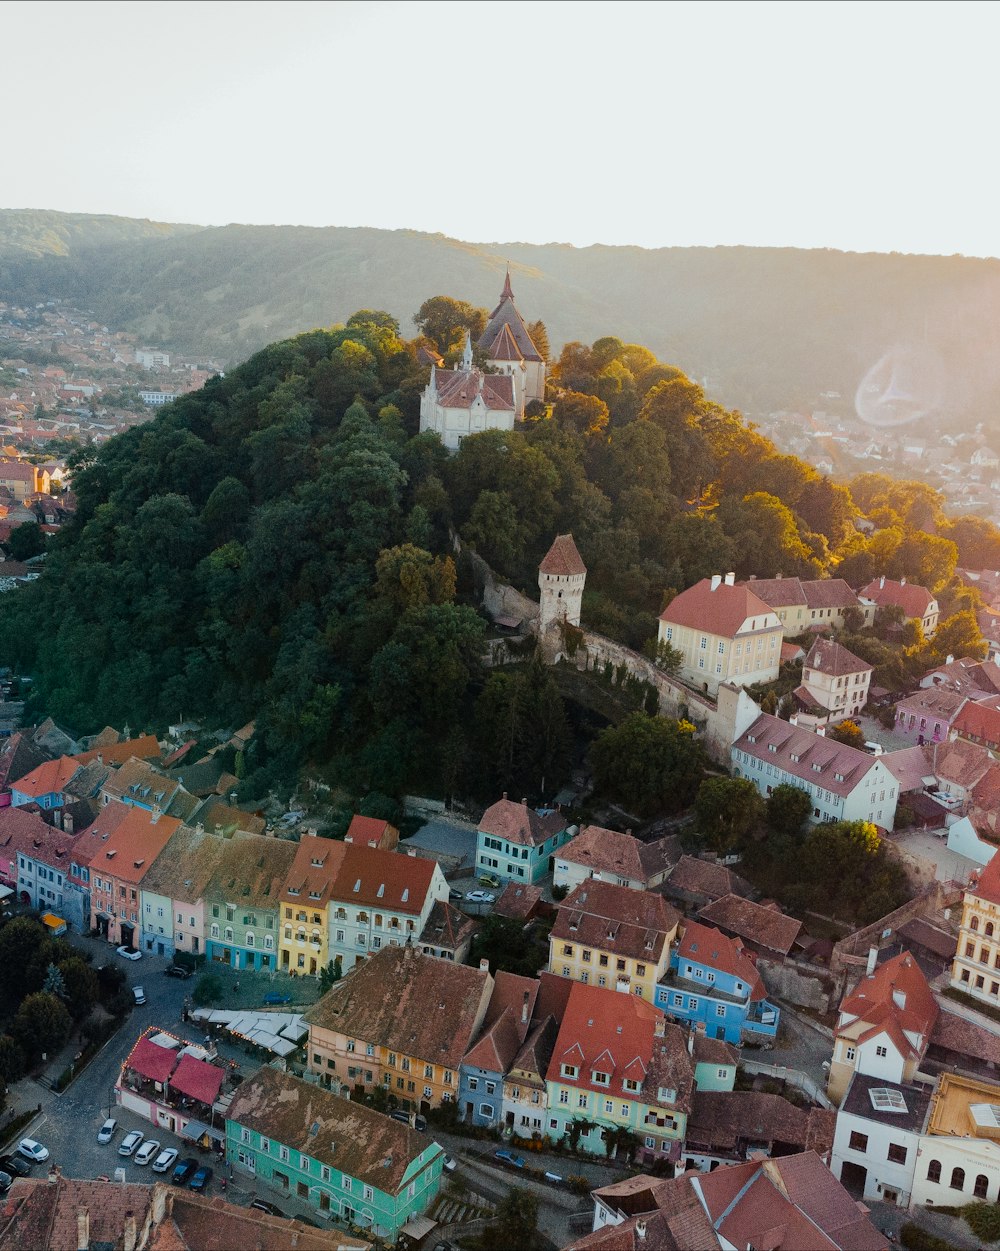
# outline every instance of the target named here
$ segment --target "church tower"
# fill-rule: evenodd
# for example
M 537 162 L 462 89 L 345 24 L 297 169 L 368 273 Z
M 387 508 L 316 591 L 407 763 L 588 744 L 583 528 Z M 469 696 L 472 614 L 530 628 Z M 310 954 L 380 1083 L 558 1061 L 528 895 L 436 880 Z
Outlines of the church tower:
M 582 598 L 587 570 L 571 534 L 558 535 L 539 566 L 540 610 L 539 630 L 542 637 L 555 622 L 563 621 L 576 627 L 580 627 Z
M 499 373 L 513 378 L 518 419 L 523 417 L 525 404 L 544 399 L 546 365 L 531 338 L 526 325 L 515 305 L 508 268 L 499 304 L 493 311 L 477 346 L 485 355 L 488 363 Z

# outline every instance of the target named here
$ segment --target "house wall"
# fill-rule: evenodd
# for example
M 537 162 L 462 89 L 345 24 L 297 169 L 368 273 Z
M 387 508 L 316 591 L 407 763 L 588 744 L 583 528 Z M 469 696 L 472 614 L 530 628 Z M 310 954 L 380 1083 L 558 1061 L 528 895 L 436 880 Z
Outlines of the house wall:
M 585 1090 L 549 1079 L 546 1083 L 548 1107 L 546 1134 L 557 1140 L 567 1133 L 574 1119 L 582 1119 L 592 1123 L 594 1127 L 580 1136 L 578 1149 L 589 1154 L 606 1155 L 603 1130 L 626 1128 L 637 1136 L 639 1144 L 635 1158 L 642 1161 L 674 1158 L 686 1132 L 686 1114 L 672 1106 L 652 1105 L 618 1091 L 599 1092 Z
M 460 1069 L 459 1102 L 460 1118 L 465 1122 L 484 1127 L 493 1128 L 500 1124 L 503 1112 L 503 1075 L 497 1072 L 463 1064 Z
M 549 859 L 557 849 L 570 840 L 576 833 L 576 827 L 568 827 L 537 846 L 525 846 L 477 830 L 476 866 L 478 871 L 492 873 L 504 880 L 512 880 L 534 884 L 546 876 L 549 870 Z
M 172 900 L 168 897 L 145 890 L 140 890 L 141 914 L 141 937 L 139 941 L 143 951 L 172 957 L 174 950 L 173 932 L 174 934 Z
M 969 892 L 965 892 L 959 937 L 951 973 L 951 985 L 986 1003 L 996 1006 L 1000 1005 L 1000 907 L 976 896 Z
M 310 1024 L 307 1065 L 310 1071 L 323 1078 L 327 1085 L 344 1084 L 350 1087 L 359 1084 L 369 1087 L 380 1085 L 404 1107 L 419 1110 L 455 1101 L 459 1093 L 460 1076 L 458 1071 L 435 1061 L 391 1052 L 375 1040 L 358 1039 Z
M 297 901 L 283 901 L 280 907 L 281 913 L 278 933 L 279 967 L 301 976 L 317 976 L 330 960 L 328 952 L 329 926 L 327 905 L 306 899 Z
M 986 842 L 979 838 L 973 825 L 968 817 L 963 817 L 948 828 L 947 850 L 962 855 L 984 866 L 989 863 L 997 849 L 995 845 Z
M 206 951 L 204 901 L 200 899 L 193 903 L 182 900 L 172 900 L 174 931 L 174 951 L 186 951 L 193 955 L 200 955 Z
M 278 959 L 278 910 L 257 908 L 243 903 L 220 900 L 211 902 L 205 909 L 208 928 L 205 941 L 205 948 L 209 961 L 228 964 L 235 969 L 275 970 Z M 302 909 L 312 916 L 316 912 L 311 904 Z M 316 953 L 311 941 L 306 948 L 312 957 Z M 311 922 L 307 927 L 310 937 L 313 929 Z M 293 921 L 293 933 L 298 932 Z
M 682 653 L 683 660 L 677 676 L 714 696 L 720 684 L 726 682 L 744 686 L 776 679 L 779 673 L 782 632 L 780 627 L 741 631 L 733 638 L 713 633 L 708 626 L 698 630 L 660 620 L 657 641 L 669 644 Z
M 867 1169 L 867 1174 L 863 1196 L 864 1200 L 878 1201 L 885 1199 L 887 1190 L 896 1191 L 896 1202 L 903 1207 L 909 1206 L 919 1146 L 919 1136 L 907 1130 L 839 1112 L 837 1120 L 831 1166 L 834 1176 L 841 1180 L 844 1163 L 852 1163 Z M 888 1157 L 890 1145 L 903 1148 L 906 1154 L 905 1163 L 892 1162 Z M 863 1150 L 850 1145 L 851 1132 L 860 1133 L 868 1139 Z
M 977 1138 L 954 1138 L 936 1135 L 923 1135 L 920 1140 L 918 1157 L 913 1176 L 911 1200 L 914 1205 L 956 1206 L 982 1198 L 994 1203 L 1000 1201 L 1000 1144 Z M 932 1161 L 940 1165 L 940 1181 L 933 1181 Z M 954 1169 L 963 1169 L 964 1177 L 953 1177 Z M 980 1193 L 976 1194 L 976 1185 L 980 1178 L 985 1179 L 980 1184 Z
M 670 962 L 671 941 L 676 935 L 676 927 L 663 943 L 660 952 L 650 951 L 648 959 L 640 960 L 563 939 L 549 938 L 549 972 L 581 982 L 634 995 L 652 1003 L 657 995 L 657 983 L 664 977 Z
M 523 1070 L 512 1069 L 503 1082 L 502 1118 L 505 1126 L 523 1137 L 530 1137 L 533 1133 L 544 1134 L 546 1130 L 547 1094 L 543 1081 L 539 1087 L 537 1075 L 526 1075 Z

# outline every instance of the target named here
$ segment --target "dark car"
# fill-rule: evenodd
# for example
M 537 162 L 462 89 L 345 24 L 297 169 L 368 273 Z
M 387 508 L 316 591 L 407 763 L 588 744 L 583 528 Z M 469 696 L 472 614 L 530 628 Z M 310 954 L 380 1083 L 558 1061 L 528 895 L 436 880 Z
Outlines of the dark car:
M 191 1178 L 188 1185 L 191 1190 L 198 1192 L 203 1192 L 207 1187 L 213 1176 L 213 1170 L 210 1166 L 202 1165 L 197 1170 Z
M 8 1190 L 13 1183 L 13 1177 L 8 1173 L 0 1170 L 0 1191 L 5 1192 Z
M 184 1185 L 198 1168 L 200 1163 L 194 1158 L 188 1157 L 177 1163 L 172 1176 L 172 1182 L 176 1185 Z
M 249 1205 L 251 1209 L 255 1209 L 276 1217 L 285 1218 L 285 1213 L 274 1204 L 259 1198 L 255 1198 Z
M 187 979 L 193 976 L 193 971 L 186 967 L 177 964 L 167 967 L 164 972 L 166 976 L 183 979 Z
M 7 1155 L 0 1158 L 0 1169 L 14 1176 L 21 1177 L 27 1177 L 31 1175 L 31 1165 L 25 1160 L 16 1156 Z

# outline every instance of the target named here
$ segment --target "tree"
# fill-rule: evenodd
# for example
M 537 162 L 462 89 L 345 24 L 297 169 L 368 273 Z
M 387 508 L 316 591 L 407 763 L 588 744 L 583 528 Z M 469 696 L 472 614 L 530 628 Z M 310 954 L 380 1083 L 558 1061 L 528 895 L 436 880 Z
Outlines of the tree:
M 592 744 L 590 755 L 596 786 L 600 792 L 639 816 L 676 812 L 691 802 L 701 777 L 703 766 L 703 750 L 694 737 L 695 727 L 689 722 L 634 713 L 622 722 L 603 731 Z
M 764 814 L 764 802 L 754 784 L 746 778 L 711 777 L 702 780 L 694 804 L 698 830 L 712 849 L 720 853 L 726 853 L 735 849 L 753 833 Z
M 971 610 L 962 610 L 940 623 L 931 640 L 931 648 L 936 656 L 943 659 L 949 655 L 959 658 L 968 657 L 981 660 L 987 655 L 987 645 L 981 634 L 976 616 Z
M 526 932 L 520 921 L 494 914 L 484 916 L 473 938 L 470 950 L 470 962 L 477 967 L 481 959 L 488 959 L 492 974 L 502 971 L 528 976 L 535 976 L 539 966 L 540 953 Z
M 551 360 L 551 350 L 549 336 L 544 321 L 537 320 L 526 324 L 528 333 L 539 355 L 547 362 Z
M 45 549 L 45 536 L 38 524 L 34 522 L 25 522 L 12 530 L 7 540 L 7 545 L 12 559 L 23 562 L 34 556 L 41 554 Z
M 414 322 L 421 334 L 432 340 L 441 354 L 445 355 L 461 346 L 468 331 L 474 344 L 482 335 L 487 323 L 489 315 L 487 310 L 447 296 L 436 296 L 424 301 L 414 318 Z
M 19 1080 L 24 1075 L 25 1067 L 24 1054 L 18 1042 L 9 1034 L 0 1035 L 0 1082 L 7 1087 Z
M 657 640 L 655 647 L 655 663 L 657 668 L 669 674 L 675 674 L 683 664 L 684 656 L 683 652 L 665 640 Z
M 75 955 L 60 964 L 59 969 L 63 979 L 65 988 L 65 1000 L 74 1019 L 80 1021 L 86 1017 L 97 1002 L 99 990 L 98 976 L 87 962 Z
M 579 434 L 593 437 L 601 435 L 607 426 L 609 419 L 608 405 L 601 399 L 592 395 L 567 390 L 560 393 L 554 406 L 553 414 L 556 421 Z
M 534 1194 L 520 1187 L 512 1186 L 498 1204 L 481 1240 L 485 1251 L 508 1251 L 512 1248 L 517 1248 L 521 1251 L 530 1251 L 537 1237 L 538 1199 Z
M 848 719 L 831 728 L 828 732 L 827 737 L 833 740 L 858 749 L 863 749 L 865 740 L 863 731 L 856 721 Z
M 27 917 L 18 917 L 8 922 L 0 931 L 0 985 L 3 989 L 5 1002 L 16 1003 L 23 999 L 29 991 L 37 989 L 40 980 L 33 980 L 32 960 L 38 948 L 47 937 L 47 932 L 41 924 Z
M 812 811 L 812 801 L 808 792 L 801 788 L 785 782 L 775 787 L 766 800 L 766 821 L 769 828 L 776 833 L 792 838 L 798 838 Z
M 221 979 L 215 974 L 205 973 L 198 978 L 192 993 L 192 999 L 196 1005 L 201 1006 L 219 1001 L 223 993 L 223 985 Z
M 53 995 L 40 990 L 24 999 L 15 1015 L 12 1027 L 13 1034 L 30 1063 L 34 1063 L 44 1055 L 58 1052 L 68 1039 L 72 1026 L 71 1016 L 65 1005 Z
M 42 989 L 46 993 L 65 1000 L 67 996 L 66 988 L 62 973 L 59 967 L 49 963 Z

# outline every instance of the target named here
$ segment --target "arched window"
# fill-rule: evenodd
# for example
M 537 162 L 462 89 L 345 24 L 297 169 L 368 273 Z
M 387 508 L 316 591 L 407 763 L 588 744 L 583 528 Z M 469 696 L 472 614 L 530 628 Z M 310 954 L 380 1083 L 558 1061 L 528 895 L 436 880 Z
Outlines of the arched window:
M 993 922 L 986 922 L 984 929 L 984 935 L 987 937 L 992 937 L 994 934 L 994 926 Z
M 979 919 L 977 915 L 972 915 L 970 922 L 970 929 L 973 931 L 978 931 L 979 927 Z
M 986 1175 L 981 1174 L 976 1177 L 974 1185 L 974 1197 L 981 1199 L 987 1199 L 989 1181 Z
M 296 934 L 296 940 L 301 943 L 305 941 L 305 934 L 304 930 L 300 928 Z
M 927 1176 L 927 1180 L 934 1183 L 940 1183 L 942 1171 L 941 1161 L 933 1159 L 928 1162 Z
M 964 1169 L 957 1167 L 952 1170 L 950 1187 L 959 1191 L 964 1191 L 964 1180 L 965 1174 Z

